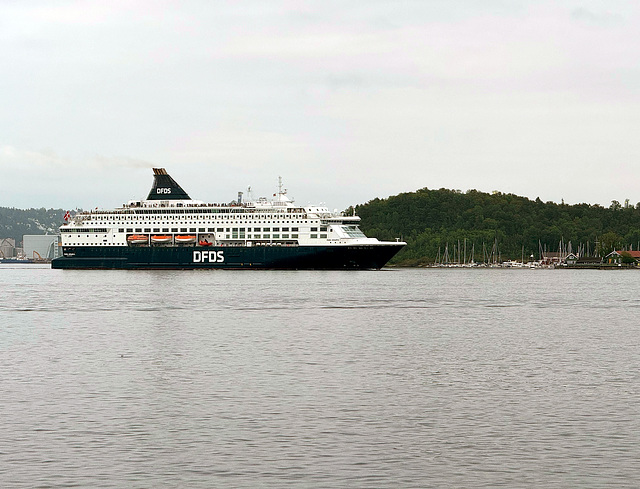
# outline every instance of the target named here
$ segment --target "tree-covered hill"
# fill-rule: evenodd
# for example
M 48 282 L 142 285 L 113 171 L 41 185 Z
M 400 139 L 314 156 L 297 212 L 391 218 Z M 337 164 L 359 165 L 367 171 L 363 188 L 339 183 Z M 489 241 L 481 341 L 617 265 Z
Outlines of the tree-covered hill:
M 466 240 L 467 258 L 475 249 L 475 261 L 483 261 L 483 249 L 490 250 L 496 242 L 502 259 L 518 259 L 532 255 L 539 259 L 539 248 L 557 252 L 561 242 L 566 249 L 570 243 L 574 252 L 581 248 L 585 254 L 602 256 L 615 248 L 640 249 L 640 206 L 623 206 L 614 200 L 608 209 L 599 205 L 579 204 L 575 205 L 559 204 L 496 192 L 491 194 L 470 190 L 465 193 L 447 189 L 433 190 L 425 188 L 414 192 L 401 194 L 385 199 L 376 199 L 355 208 L 362 219 L 361 227 L 366 234 L 390 241 L 400 237 L 409 244 L 391 262 L 396 264 L 415 265 L 433 262 L 448 248 L 450 257 L 453 249 Z
M 0 238 L 14 238 L 17 245 L 21 242 L 24 234 L 56 234 L 60 225 L 64 222 L 63 218 L 65 213 L 64 209 L 20 209 L 4 207 L 0 207 Z

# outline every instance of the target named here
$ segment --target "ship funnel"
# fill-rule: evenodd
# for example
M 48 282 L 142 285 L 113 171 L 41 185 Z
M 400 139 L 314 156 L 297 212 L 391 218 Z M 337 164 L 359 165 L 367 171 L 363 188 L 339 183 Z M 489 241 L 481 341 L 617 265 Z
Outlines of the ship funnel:
M 188 195 L 166 171 L 164 168 L 154 168 L 154 181 L 153 186 L 146 200 L 191 200 Z

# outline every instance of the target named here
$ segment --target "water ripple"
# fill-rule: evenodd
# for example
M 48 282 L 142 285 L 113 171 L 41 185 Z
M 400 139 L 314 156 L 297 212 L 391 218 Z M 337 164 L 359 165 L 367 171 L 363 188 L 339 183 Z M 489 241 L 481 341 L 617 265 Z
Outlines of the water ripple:
M 0 304 L 0 368 L 2 372 L 0 451 L 0 486 L 10 488 L 53 487 L 267 487 L 544 487 L 637 487 L 640 483 L 640 355 L 635 274 L 488 271 L 398 270 L 391 273 L 327 272 L 201 273 L 161 271 L 61 273 L 46 269 L 11 269 L 0 273 L 5 299 Z

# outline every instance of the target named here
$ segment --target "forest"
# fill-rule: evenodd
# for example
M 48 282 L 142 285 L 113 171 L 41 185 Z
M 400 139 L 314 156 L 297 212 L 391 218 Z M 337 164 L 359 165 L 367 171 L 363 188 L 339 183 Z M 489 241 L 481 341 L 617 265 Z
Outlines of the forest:
M 475 190 L 464 192 L 444 189 L 434 190 L 424 188 L 414 192 L 404 193 L 384 199 L 375 199 L 355 207 L 355 213 L 361 217 L 361 229 L 368 235 L 383 240 L 403 239 L 408 244 L 389 264 L 416 266 L 441 261 L 447 250 L 449 259 L 457 252 L 459 262 L 473 258 L 478 263 L 499 257 L 503 260 L 539 259 L 541 251 L 567 251 L 586 256 L 603 256 L 615 249 L 640 250 L 640 203 L 635 206 L 613 200 L 608 208 L 597 204 L 559 204 L 499 192 L 485 193 Z M 352 207 L 346 212 L 354 212 Z
M 65 213 L 64 209 L 47 209 L 43 208 L 31 209 L 20 209 L 8 207 L 0 207 L 0 238 L 13 238 L 18 245 L 21 242 L 24 234 L 56 234 L 60 225 L 64 222 L 63 218 Z

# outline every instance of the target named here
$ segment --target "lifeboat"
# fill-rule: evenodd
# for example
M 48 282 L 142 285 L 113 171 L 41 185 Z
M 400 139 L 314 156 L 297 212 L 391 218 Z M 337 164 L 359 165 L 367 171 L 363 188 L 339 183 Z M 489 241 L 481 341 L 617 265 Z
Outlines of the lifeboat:
M 156 243 L 168 243 L 172 241 L 172 237 L 169 235 L 152 235 L 151 238 L 151 242 Z
M 175 241 L 176 243 L 185 244 L 194 243 L 196 240 L 196 236 L 192 235 L 178 235 L 176 236 L 175 237 Z
M 132 244 L 136 244 L 147 243 L 149 239 L 147 235 L 139 235 L 135 234 L 127 237 L 127 241 Z
M 205 239 L 204 240 L 200 240 L 199 243 L 200 246 L 211 246 L 213 243 Z

